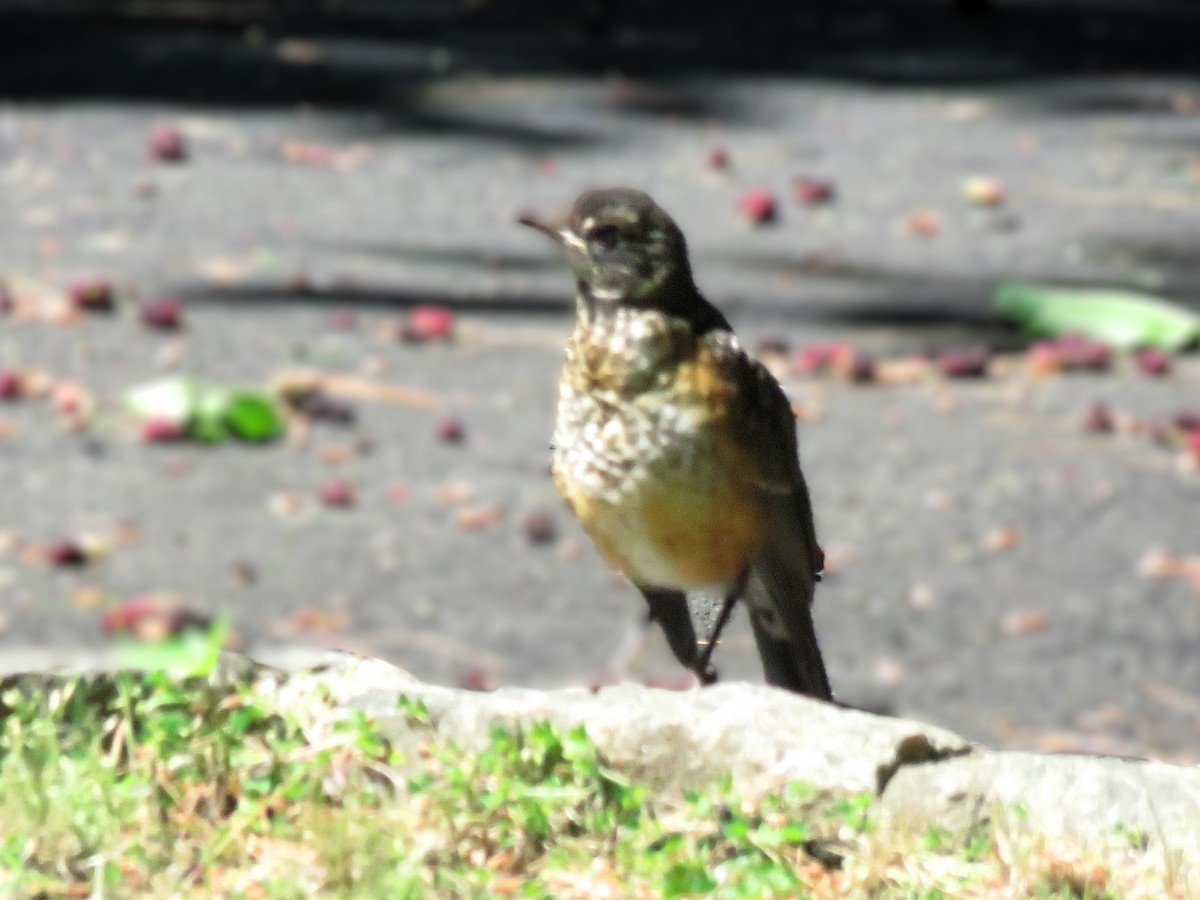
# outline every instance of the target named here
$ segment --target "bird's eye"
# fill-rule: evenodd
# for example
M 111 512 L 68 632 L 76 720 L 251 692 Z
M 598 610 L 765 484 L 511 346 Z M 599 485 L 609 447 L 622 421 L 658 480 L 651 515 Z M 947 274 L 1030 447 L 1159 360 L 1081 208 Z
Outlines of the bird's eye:
M 593 243 L 606 250 L 616 245 L 620 235 L 619 229 L 615 224 L 605 223 L 599 223 L 587 229 L 585 235 L 589 243 Z

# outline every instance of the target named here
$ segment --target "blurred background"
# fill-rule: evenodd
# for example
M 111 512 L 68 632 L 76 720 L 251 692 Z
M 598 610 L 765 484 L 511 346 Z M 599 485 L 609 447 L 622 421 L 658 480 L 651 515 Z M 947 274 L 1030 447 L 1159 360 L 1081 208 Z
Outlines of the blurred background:
M 559 364 L 573 317 L 572 280 L 550 246 L 514 223 L 522 210 L 558 211 L 583 188 L 624 184 L 648 190 L 684 227 L 700 287 L 777 373 L 797 406 L 802 456 L 830 569 L 816 596 L 816 617 L 835 691 L 845 701 L 937 722 L 990 745 L 1197 759 L 1200 724 L 1200 366 L 1194 354 L 1133 354 L 1074 339 L 1033 345 L 993 304 L 997 284 L 1011 281 L 1145 292 L 1170 301 L 1184 321 L 1200 302 L 1200 3 L 1147 0 L 767 0 L 755 3 L 427 0 L 0 0 L 0 651 L 8 668 L 103 644 L 122 631 L 148 641 L 225 613 L 242 648 L 341 647 L 384 657 L 431 681 L 475 687 L 588 683 L 601 673 L 643 601 L 602 563 L 556 496 L 546 471 Z M 247 439 L 195 429 L 204 405 L 175 378 L 204 379 L 225 416 L 229 387 L 286 388 L 278 436 L 250 411 Z M 745 621 L 738 621 L 715 658 L 724 679 L 761 678 Z M 654 683 L 678 681 L 660 647 L 641 670 Z M 131 411 L 128 391 L 166 378 L 158 399 Z

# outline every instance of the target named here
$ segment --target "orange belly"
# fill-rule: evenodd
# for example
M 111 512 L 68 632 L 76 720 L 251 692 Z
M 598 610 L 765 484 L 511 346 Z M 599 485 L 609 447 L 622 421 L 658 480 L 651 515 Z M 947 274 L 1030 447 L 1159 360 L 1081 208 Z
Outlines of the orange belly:
M 761 545 L 761 518 L 755 499 L 726 479 L 712 479 L 706 484 L 687 484 L 674 479 L 659 479 L 650 474 L 639 487 L 616 503 L 564 491 L 569 504 L 607 562 L 641 585 L 687 589 L 730 583 L 742 574 Z

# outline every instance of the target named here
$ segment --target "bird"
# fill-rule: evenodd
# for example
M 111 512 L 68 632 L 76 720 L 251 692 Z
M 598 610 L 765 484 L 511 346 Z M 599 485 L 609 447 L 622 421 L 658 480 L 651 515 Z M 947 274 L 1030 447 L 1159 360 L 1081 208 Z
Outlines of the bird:
M 706 686 L 718 680 L 711 656 L 738 600 L 747 606 L 766 683 L 826 701 L 833 698 L 810 610 L 822 564 L 808 489 L 800 467 L 794 414 L 784 391 L 767 369 L 744 350 L 725 316 L 702 296 L 694 281 L 685 238 L 677 223 L 645 192 L 617 187 L 583 192 L 564 216 L 521 215 L 518 221 L 552 238 L 563 252 L 576 284 L 576 324 L 565 348 L 553 435 L 551 472 L 558 491 L 608 564 L 623 573 L 641 592 L 648 604 L 646 621 L 660 625 L 676 658 Z M 698 639 L 687 599 L 699 593 L 720 598 L 719 611 L 705 637 Z

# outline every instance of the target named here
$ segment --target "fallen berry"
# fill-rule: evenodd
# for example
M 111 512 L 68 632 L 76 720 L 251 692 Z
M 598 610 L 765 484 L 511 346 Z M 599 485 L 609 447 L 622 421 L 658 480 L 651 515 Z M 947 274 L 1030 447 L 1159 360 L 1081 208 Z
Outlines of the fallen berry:
M 903 232 L 909 235 L 927 238 L 936 237 L 942 231 L 941 219 L 937 213 L 930 210 L 918 210 L 911 213 L 903 219 L 902 228 Z
M 850 361 L 846 369 L 846 376 L 854 383 L 868 383 L 874 381 L 876 376 L 876 369 L 874 359 L 864 355 L 855 355 Z
M 168 419 L 160 419 L 151 418 L 142 423 L 140 429 L 141 440 L 146 443 L 163 443 L 177 441 L 183 438 L 185 430 L 180 422 Z
M 729 164 L 729 156 L 727 150 L 721 146 L 714 146 L 708 152 L 706 159 L 706 166 L 713 169 L 726 169 Z
M 807 206 L 825 205 L 833 201 L 835 193 L 833 185 L 829 181 L 807 177 L 799 177 L 793 181 L 793 195 L 797 203 Z
M 140 641 L 157 642 L 175 637 L 189 630 L 209 631 L 213 626 L 212 618 L 203 614 L 166 605 L 155 595 L 132 597 L 104 613 L 101 618 L 101 627 L 108 636 L 130 637 Z
M 1097 402 L 1090 407 L 1084 417 L 1082 423 L 1084 430 L 1093 433 L 1112 433 L 1115 429 L 1115 423 L 1109 408 L 1103 403 Z
M 334 480 L 322 486 L 320 493 L 321 502 L 327 507 L 344 508 L 353 506 L 355 502 L 355 492 L 353 487 L 348 481 Z
M 536 510 L 529 513 L 525 518 L 522 525 L 523 531 L 530 542 L 537 544 L 549 543 L 556 535 L 555 521 L 547 512 Z
M 1065 356 L 1058 344 L 1052 341 L 1038 341 L 1031 345 L 1027 351 L 1028 366 L 1035 372 L 1042 374 L 1053 374 L 1058 372 L 1065 366 Z
M 1195 460 L 1200 461 L 1200 430 L 1190 430 L 1186 443 L 1186 446 L 1189 453 Z
M 1135 363 L 1140 372 L 1150 377 L 1161 377 L 1169 374 L 1171 367 L 1171 359 L 1167 354 L 1159 350 L 1151 348 L 1147 348 L 1138 351 L 1135 355 Z
M 451 417 L 442 418 L 437 424 L 436 429 L 436 434 L 439 440 L 446 443 L 461 443 L 465 437 L 465 433 L 462 424 L 458 419 Z
M 1105 371 L 1111 366 L 1111 350 L 1106 344 L 1088 340 L 1084 340 L 1075 344 L 1068 349 L 1068 367 L 1093 371 Z
M 345 310 L 336 310 L 330 313 L 328 320 L 328 325 L 331 330 L 340 331 L 351 331 L 356 327 L 357 321 L 355 316 L 352 312 Z
M 459 687 L 464 690 L 480 692 L 489 692 L 495 690 L 498 685 L 494 676 L 481 667 L 472 667 L 461 673 L 459 680 Z
M 829 365 L 832 359 L 832 355 L 829 348 L 821 345 L 813 345 L 797 349 L 791 358 L 791 370 L 797 374 L 806 375 L 817 374 L 825 370 Z
M 763 338 L 758 342 L 756 350 L 756 356 L 760 358 L 767 356 L 787 356 L 789 349 L 786 340 L 782 338 Z
M 1001 182 L 991 177 L 971 177 L 964 181 L 962 187 L 962 194 L 967 201 L 979 206 L 998 206 L 1003 204 L 1006 199 L 1005 188 Z
M 75 307 L 81 310 L 100 311 L 104 312 L 111 311 L 115 305 L 115 299 L 111 284 L 107 280 L 100 278 L 83 278 L 72 283 L 68 289 L 69 296 Z
M 148 140 L 148 147 L 150 155 L 153 159 L 164 162 L 178 162 L 184 160 L 187 155 L 186 143 L 181 131 L 173 125 L 164 123 L 155 126 L 151 129 Z
M 342 425 L 353 425 L 356 419 L 356 411 L 350 404 L 338 398 L 317 391 L 304 395 L 298 402 L 297 409 L 304 414 L 316 420 Z
M 0 371 L 0 400 L 15 400 L 21 398 L 24 392 L 24 379 L 20 372 L 12 371 Z
M 950 378 L 960 378 L 981 377 L 985 375 L 990 358 L 990 353 L 988 349 L 983 347 L 968 347 L 942 352 L 938 358 L 938 366 L 943 375 Z
M 1190 411 L 1185 411 L 1179 413 L 1174 416 L 1172 421 L 1175 427 L 1187 432 L 1196 432 L 1200 431 L 1200 412 Z
M 745 219 L 756 226 L 774 221 L 776 217 L 776 206 L 774 198 L 768 191 L 758 189 L 748 191 L 742 195 L 738 202 L 738 212 Z
M 183 318 L 183 305 L 180 299 L 172 297 L 164 297 L 147 301 L 140 307 L 140 316 L 142 323 L 149 327 L 164 330 L 177 330 L 182 326 Z
M 43 548 L 43 556 L 48 564 L 58 567 L 78 567 L 84 565 L 88 560 L 87 552 L 78 543 L 68 540 L 63 540 L 51 544 Z
M 454 335 L 455 319 L 453 311 L 447 307 L 432 305 L 418 305 L 409 310 L 401 330 L 401 335 L 404 340 L 411 342 L 423 342 L 435 340 L 448 340 Z

